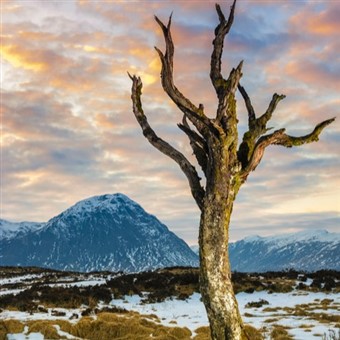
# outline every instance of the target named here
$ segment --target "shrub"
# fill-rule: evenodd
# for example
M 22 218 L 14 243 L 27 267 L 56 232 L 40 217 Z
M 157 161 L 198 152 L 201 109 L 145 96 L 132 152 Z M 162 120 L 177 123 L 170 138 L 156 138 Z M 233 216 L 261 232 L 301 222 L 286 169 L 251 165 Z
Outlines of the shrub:
M 292 291 L 293 289 L 291 285 L 285 284 L 284 284 L 275 283 L 268 286 L 269 292 L 271 293 L 275 292 L 276 293 L 287 293 Z
M 264 305 L 268 305 L 269 303 L 269 302 L 263 299 L 258 300 L 260 301 L 255 302 L 255 301 L 247 303 L 245 306 L 245 308 L 259 308 L 263 306 Z

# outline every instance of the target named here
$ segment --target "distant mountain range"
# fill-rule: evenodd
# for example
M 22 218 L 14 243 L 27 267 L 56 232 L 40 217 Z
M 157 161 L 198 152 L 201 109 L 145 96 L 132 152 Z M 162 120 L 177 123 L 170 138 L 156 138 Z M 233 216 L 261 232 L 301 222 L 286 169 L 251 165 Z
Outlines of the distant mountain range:
M 305 231 L 292 234 L 281 235 L 272 237 L 261 237 L 259 236 L 249 237 L 237 242 L 230 244 L 230 259 L 233 270 L 243 272 L 254 272 L 275 271 L 289 269 L 295 269 L 309 272 L 324 269 L 340 270 L 340 233 L 330 233 L 325 230 Z
M 87 272 L 104 270 L 132 272 L 137 272 L 172 266 L 199 266 L 198 247 L 190 247 L 173 233 L 154 216 L 145 212 L 141 206 L 122 194 L 97 196 L 81 201 L 46 223 L 38 223 L 26 222 L 16 223 L 0 220 L 0 266 L 36 266 L 64 270 L 83 271 Z M 271 237 L 251 236 L 229 245 L 231 266 L 233 271 L 251 272 L 279 271 L 289 269 L 295 269 L 309 272 L 324 269 L 332 269 L 340 271 L 340 234 L 321 230 L 317 231 L 308 231 Z
M 309 272 L 325 269 L 340 270 L 340 233 L 330 233 L 325 230 L 314 230 L 269 237 L 252 236 L 236 242 L 229 245 L 229 252 L 232 271 L 245 272 L 255 272 L 278 271 L 293 269 Z M 193 246 L 192 250 L 198 253 L 198 246 Z
M 123 194 L 116 194 L 92 197 L 79 202 L 59 215 L 53 218 L 46 223 L 32 223 L 26 222 L 16 223 L 0 220 L 0 265 L 27 266 L 38 266 L 63 270 L 84 271 L 95 271 L 102 270 L 135 272 L 173 266 L 198 266 L 198 257 L 183 240 L 179 238 L 155 217 L 145 212 L 142 207 Z

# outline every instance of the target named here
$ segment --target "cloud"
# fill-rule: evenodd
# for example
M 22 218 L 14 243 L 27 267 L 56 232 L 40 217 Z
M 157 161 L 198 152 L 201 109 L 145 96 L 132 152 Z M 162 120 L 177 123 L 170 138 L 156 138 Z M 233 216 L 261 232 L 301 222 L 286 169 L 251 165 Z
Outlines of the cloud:
M 327 6 L 323 6 L 321 10 L 317 8 L 317 4 L 312 4 L 307 7 L 302 11 L 298 11 L 290 20 L 296 27 L 303 25 L 310 33 L 318 35 L 328 37 L 333 36 L 337 36 L 340 28 L 340 24 L 338 19 L 340 14 L 340 9 L 337 3 L 330 2 Z
M 330 86 L 335 90 L 340 89 L 340 67 L 330 67 L 323 62 L 292 61 L 286 65 L 285 72 L 288 75 L 306 83 L 318 83 L 320 86 L 329 88 Z
M 47 220 L 81 199 L 99 194 L 119 192 L 125 193 L 191 243 L 197 241 L 199 212 L 191 196 L 186 177 L 175 163 L 149 145 L 131 111 L 130 82 L 126 71 L 141 76 L 143 81 L 143 108 L 156 132 L 193 160 L 187 138 L 177 127 L 183 116 L 164 92 L 160 83 L 160 64 L 154 45 L 164 50 L 164 40 L 153 14 L 165 21 L 174 9 L 172 29 L 175 46 L 174 76 L 176 86 L 197 105 L 202 102 L 208 115 L 214 117 L 216 106 L 216 95 L 209 79 L 210 57 L 217 16 L 213 4 L 201 2 L 146 2 L 142 3 L 84 1 L 24 3 L 14 1 L 6 3 L 3 34 L 3 152 L 4 200 L 2 209 L 3 218 L 18 220 Z M 247 1 L 238 4 L 234 25 L 226 40 L 222 71 L 226 76 L 241 59 L 245 59 L 243 84 L 247 89 L 258 115 L 265 111 L 274 92 L 289 94 L 273 114 L 272 126 L 279 128 L 285 126 L 290 134 L 301 135 L 309 132 L 318 122 L 338 114 L 338 45 L 335 33 L 338 29 L 336 18 L 338 4 L 257 2 Z M 232 235 L 234 239 L 258 232 L 265 236 L 274 230 L 281 233 L 289 229 L 324 227 L 333 228 L 336 224 L 336 198 L 338 194 L 339 125 L 337 121 L 321 135 L 319 143 L 291 150 L 275 147 L 267 149 L 263 161 L 240 192 L 233 216 Z M 239 96 L 241 136 L 247 125 L 247 112 Z

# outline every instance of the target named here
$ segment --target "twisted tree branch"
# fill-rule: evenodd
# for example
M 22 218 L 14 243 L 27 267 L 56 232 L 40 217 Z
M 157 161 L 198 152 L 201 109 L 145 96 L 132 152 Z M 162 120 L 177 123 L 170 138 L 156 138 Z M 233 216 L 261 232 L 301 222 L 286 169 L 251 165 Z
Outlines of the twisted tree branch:
M 133 105 L 133 112 L 138 122 L 142 129 L 144 135 L 150 143 L 152 145 L 161 152 L 174 160 L 180 167 L 188 179 L 192 194 L 199 208 L 202 210 L 203 206 L 203 200 L 205 192 L 200 183 L 200 179 L 195 168 L 187 159 L 184 155 L 168 143 L 159 137 L 157 135 L 151 127 L 148 122 L 143 110 L 141 101 L 142 87 L 143 86 L 140 77 L 132 76 L 129 73 L 129 76 L 132 81 L 132 92 L 131 97 Z
M 216 11 L 217 11 L 220 23 L 218 25 L 215 29 L 215 38 L 213 41 L 213 46 L 214 46 L 211 58 L 210 78 L 219 98 L 219 94 L 223 89 L 225 82 L 221 73 L 221 59 L 223 51 L 224 39 L 230 30 L 234 19 L 234 15 L 236 3 L 236 0 L 234 0 L 230 10 L 229 17 L 227 21 L 220 7 L 220 5 L 216 4 Z
M 207 136 L 212 133 L 217 136 L 219 133 L 218 129 L 214 124 L 204 113 L 203 105 L 196 107 L 193 103 L 182 94 L 174 84 L 173 73 L 173 66 L 174 46 L 171 34 L 171 15 L 166 27 L 156 15 L 155 19 L 161 28 L 163 33 L 166 45 L 166 50 L 164 55 L 161 50 L 156 47 L 155 48 L 158 54 L 162 64 L 161 76 L 162 86 L 164 90 L 178 107 L 188 118 L 203 136 Z
M 276 93 L 275 93 L 272 98 L 267 110 L 266 111 L 264 114 L 257 119 L 256 124 L 265 132 L 267 128 L 266 125 L 268 122 L 272 117 L 272 115 L 278 104 L 278 103 L 286 97 L 285 95 L 279 95 Z
M 185 114 L 183 117 L 182 124 L 178 124 L 178 126 L 188 137 L 194 154 L 197 160 L 197 161 L 205 175 L 206 177 L 207 175 L 208 157 L 208 149 L 206 141 L 201 137 L 198 133 L 191 129 L 186 119 Z
M 236 0 L 234 0 L 230 10 L 228 21 L 225 17 L 220 6 L 216 3 L 216 9 L 219 19 L 219 23 L 215 29 L 215 37 L 213 41 L 213 49 L 211 57 L 210 72 L 210 77 L 219 101 L 216 116 L 216 122 L 221 128 L 223 132 L 222 137 L 225 137 L 229 144 L 235 143 L 231 136 L 237 136 L 237 123 L 235 100 L 235 92 L 239 83 L 239 81 L 242 75 L 242 69 L 243 61 L 240 62 L 236 69 L 232 69 L 227 79 L 224 78 L 221 72 L 222 63 L 221 58 L 222 58 L 225 36 L 228 34 L 233 23 L 236 3 Z
M 255 112 L 250 99 L 245 89 L 240 85 L 242 84 L 238 84 L 238 88 L 245 102 L 246 107 L 248 112 L 248 125 L 250 129 L 253 121 L 254 122 L 256 118 Z
M 260 137 L 270 130 L 272 128 L 267 128 L 267 124 L 270 119 L 279 102 L 285 98 L 285 95 L 278 95 L 276 92 L 273 96 L 267 109 L 265 113 L 258 118 L 256 118 L 255 110 L 252 105 L 249 97 L 244 87 L 239 84 L 238 88 L 245 102 L 246 107 L 248 112 L 248 131 L 244 133 L 242 142 L 239 147 L 238 154 L 238 159 L 242 164 L 243 168 L 246 168 L 256 144 L 259 137 Z
M 261 160 L 263 156 L 266 147 L 270 145 L 280 145 L 285 147 L 289 147 L 298 146 L 318 141 L 320 134 L 324 128 L 332 123 L 336 118 L 332 118 L 322 122 L 317 125 L 312 132 L 304 136 L 296 137 L 287 135 L 285 132 L 285 129 L 276 130 L 271 134 L 263 136 L 258 140 L 256 144 L 253 152 L 251 156 L 250 160 L 245 169 L 242 170 L 240 176 L 243 181 L 245 181 L 251 171 L 254 171 Z

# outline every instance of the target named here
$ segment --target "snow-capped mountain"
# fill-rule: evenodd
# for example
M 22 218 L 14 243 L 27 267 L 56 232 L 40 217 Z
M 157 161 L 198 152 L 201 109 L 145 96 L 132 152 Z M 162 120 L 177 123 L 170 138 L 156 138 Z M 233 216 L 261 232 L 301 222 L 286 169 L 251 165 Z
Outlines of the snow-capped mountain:
M 29 231 L 37 230 L 41 228 L 45 225 L 45 223 L 29 222 L 18 222 L 18 223 L 6 221 L 7 220 L 0 219 L 0 240 L 5 239 L 10 239 L 15 237 L 19 235 L 22 235 Z
M 231 265 L 234 271 L 245 272 L 255 272 L 276 271 L 288 269 L 304 270 L 309 272 L 324 269 L 340 270 L 340 233 L 330 233 L 325 230 L 317 230 L 315 231 L 307 231 L 270 237 L 252 236 L 230 244 L 229 248 Z
M 85 271 L 105 270 L 118 271 L 141 271 L 170 266 L 198 266 L 198 257 L 191 250 L 187 244 L 173 233 L 154 216 L 145 212 L 142 207 L 123 194 L 97 196 L 81 201 L 46 223 L 37 227 L 27 228 L 26 232 L 21 232 L 11 236 L 0 239 L 0 265 L 38 266 L 64 270 Z M 10 228 L 2 228 L 3 225 L 7 226 L 11 224 L 5 221 L 0 227 L 5 230 Z

